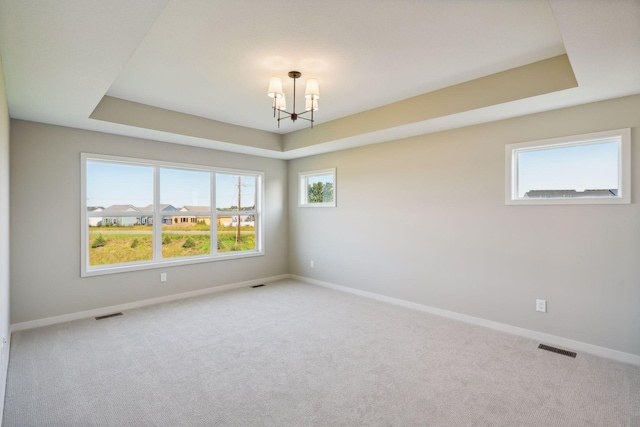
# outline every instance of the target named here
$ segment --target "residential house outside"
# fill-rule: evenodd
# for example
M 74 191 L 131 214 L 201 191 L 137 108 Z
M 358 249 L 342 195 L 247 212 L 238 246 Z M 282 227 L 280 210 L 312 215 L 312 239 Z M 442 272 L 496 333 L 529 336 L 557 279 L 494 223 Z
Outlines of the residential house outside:
M 618 195 L 618 189 L 588 189 L 581 192 L 572 189 L 570 190 L 531 190 L 524 194 L 524 198 L 570 198 L 593 197 L 614 197 Z
M 139 224 L 144 225 L 149 225 L 149 226 L 153 225 L 153 215 L 145 215 L 140 217 L 139 218 Z M 160 204 L 160 213 L 175 212 L 179 210 L 170 204 Z M 166 216 L 163 215 L 162 220 L 163 225 L 172 225 L 172 217 Z M 153 211 L 154 205 L 149 205 L 143 208 L 138 208 L 142 211 Z
M 190 212 L 194 215 L 178 215 L 171 217 L 172 225 L 175 226 L 189 226 L 194 225 L 199 223 L 203 223 L 207 225 L 211 225 L 211 214 L 203 215 L 203 213 L 210 212 L 211 208 L 208 206 L 184 206 L 177 211 L 183 213 L 188 213 Z
M 138 224 L 139 218 L 132 216 L 109 216 L 109 214 L 114 214 L 135 213 L 140 211 L 140 209 L 132 205 L 111 205 L 103 210 L 102 212 L 104 215 L 102 223 L 98 225 L 107 226 L 132 226 Z
M 96 226 L 100 226 L 104 218 L 100 217 L 89 217 L 89 226 L 96 227 Z M 101 212 L 105 209 L 102 207 L 87 207 L 87 211 L 90 212 Z

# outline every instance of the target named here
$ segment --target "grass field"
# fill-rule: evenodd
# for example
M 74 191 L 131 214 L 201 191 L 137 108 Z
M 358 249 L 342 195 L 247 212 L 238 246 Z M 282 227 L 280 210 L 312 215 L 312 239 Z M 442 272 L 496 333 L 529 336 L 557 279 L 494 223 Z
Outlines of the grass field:
M 101 231 L 145 231 L 152 232 L 152 226 L 142 225 L 135 225 L 131 226 L 90 226 L 89 229 L 90 233 L 97 233 Z M 191 224 L 183 226 L 173 225 L 163 225 L 162 230 L 185 231 L 210 231 L 210 226 L 203 223 Z M 237 227 L 227 227 L 220 225 L 218 227 L 218 231 L 235 231 Z M 255 227 L 247 226 L 242 226 L 241 231 L 250 231 L 255 230 Z
M 139 261 L 152 260 L 153 255 L 152 238 L 152 234 L 110 234 L 90 233 L 89 240 L 89 265 L 100 265 Z M 101 234 L 107 243 L 102 247 L 92 248 L 91 245 Z M 130 247 L 137 238 L 138 246 L 134 248 Z
M 149 228 L 141 226 L 141 228 L 131 227 L 108 227 L 109 232 L 101 233 L 92 226 L 89 236 L 89 264 L 93 266 L 151 260 L 153 259 L 153 238 Z M 210 233 L 198 234 L 178 234 L 178 230 L 174 228 L 172 233 L 163 233 L 162 258 L 170 258 L 196 256 L 210 253 Z M 225 252 L 251 250 L 255 249 L 255 231 L 247 230 L 242 233 L 242 240 L 236 244 L 234 232 L 222 231 L 218 233 L 218 252 Z M 94 248 L 90 247 L 100 235 L 106 242 L 104 246 Z M 149 231 L 149 233 L 132 234 L 124 233 L 112 233 L 120 230 Z M 184 247 L 189 238 L 194 242 L 193 247 Z M 197 231 L 189 228 L 188 231 Z M 133 244 L 137 239 L 137 245 Z

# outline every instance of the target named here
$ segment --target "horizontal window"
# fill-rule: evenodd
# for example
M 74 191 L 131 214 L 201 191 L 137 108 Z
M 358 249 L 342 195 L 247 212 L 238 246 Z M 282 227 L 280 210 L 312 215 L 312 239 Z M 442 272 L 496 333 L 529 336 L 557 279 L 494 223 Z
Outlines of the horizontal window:
M 336 168 L 323 170 L 299 173 L 299 207 L 336 207 Z
M 199 165 L 191 165 L 98 155 L 82 154 L 82 276 L 87 276 L 180 264 L 262 255 L 262 242 L 261 209 L 263 173 L 256 172 L 228 170 Z
M 608 131 L 553 139 L 506 145 L 505 183 L 507 204 L 583 204 L 630 203 L 630 129 Z

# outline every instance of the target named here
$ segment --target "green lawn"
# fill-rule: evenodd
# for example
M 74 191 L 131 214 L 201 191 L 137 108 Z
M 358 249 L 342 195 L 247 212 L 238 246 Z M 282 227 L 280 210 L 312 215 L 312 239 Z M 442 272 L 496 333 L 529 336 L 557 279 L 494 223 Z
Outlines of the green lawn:
M 91 244 L 102 234 L 98 233 L 90 233 L 89 238 L 89 265 L 103 265 L 128 262 L 139 261 L 152 260 L 153 253 L 152 244 L 152 238 L 151 234 L 104 234 L 102 236 L 107 243 L 102 247 L 92 248 Z M 137 238 L 139 244 L 134 248 L 130 247 Z
M 129 262 L 151 260 L 153 259 L 152 236 L 149 228 L 121 227 L 91 227 L 89 235 L 89 265 L 105 265 Z M 163 233 L 162 258 L 170 258 L 196 256 L 210 253 L 210 234 L 185 234 Z M 237 243 L 235 232 L 223 231 L 218 234 L 218 252 L 242 251 L 255 249 L 255 230 L 242 231 L 241 241 Z M 119 229 L 128 230 L 146 230 L 150 233 L 135 234 L 119 233 L 111 233 Z M 104 246 L 94 248 L 90 247 L 100 235 L 106 242 Z M 193 247 L 183 247 L 189 238 L 194 242 Z M 108 233 L 99 233 L 99 229 L 112 231 Z M 171 231 L 179 231 L 172 227 Z M 137 245 L 133 244 L 136 239 Z

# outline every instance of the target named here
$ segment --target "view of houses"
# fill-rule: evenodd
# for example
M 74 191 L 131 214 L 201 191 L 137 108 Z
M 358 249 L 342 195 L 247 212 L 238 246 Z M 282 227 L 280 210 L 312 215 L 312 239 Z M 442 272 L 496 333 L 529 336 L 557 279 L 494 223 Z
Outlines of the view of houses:
M 572 189 L 568 190 L 531 190 L 525 193 L 524 198 L 574 198 L 587 197 L 585 198 L 594 197 L 614 197 L 618 195 L 618 189 L 587 189 L 583 191 L 579 191 Z
M 88 223 L 90 227 L 153 225 L 153 215 L 149 213 L 153 211 L 153 204 L 145 207 L 136 207 L 132 205 L 112 205 L 106 208 L 102 207 L 87 207 L 88 212 L 94 215 L 89 216 Z M 163 226 L 186 227 L 198 224 L 211 225 L 210 206 L 185 206 L 177 208 L 169 204 L 160 204 Z M 231 215 L 225 212 L 217 215 L 217 222 L 219 227 L 234 227 L 238 225 L 238 215 Z M 253 215 L 240 215 L 240 226 L 246 226 L 251 227 L 255 226 L 255 219 Z M 100 216 L 95 215 L 100 212 Z

